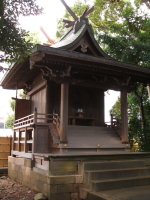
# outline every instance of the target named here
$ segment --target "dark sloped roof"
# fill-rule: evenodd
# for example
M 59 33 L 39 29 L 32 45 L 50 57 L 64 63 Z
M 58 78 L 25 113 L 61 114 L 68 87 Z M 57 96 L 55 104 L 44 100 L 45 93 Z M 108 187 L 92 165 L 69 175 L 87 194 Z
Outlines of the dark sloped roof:
M 72 47 L 76 46 L 77 43 L 79 47 L 81 44 L 82 46 L 83 38 L 89 45 L 89 43 L 93 45 L 96 50 L 97 54 L 95 55 L 109 59 L 113 59 L 104 52 L 100 47 L 94 37 L 94 35 L 93 30 L 91 26 L 88 22 L 88 19 L 81 17 L 79 22 L 78 20 L 77 22 L 67 33 L 67 34 L 62 37 L 59 42 L 58 42 L 51 46 L 51 47 L 56 48 L 67 50 L 72 50 L 73 52 L 74 48 Z
M 118 80 L 122 80 L 124 76 L 130 77 L 135 81 L 146 83 L 150 83 L 150 69 L 143 67 L 131 64 L 121 62 L 114 60 L 107 59 L 102 57 L 97 57 L 92 55 L 88 55 L 81 53 L 68 51 L 45 46 L 41 45 L 36 45 L 33 50 L 33 55 L 39 56 L 42 54 L 44 55 L 41 61 L 36 62 L 35 67 L 31 70 L 29 69 L 30 63 L 30 58 L 26 58 L 22 63 L 14 65 L 3 80 L 2 79 L 1 85 L 6 89 L 15 89 L 17 84 L 19 89 L 23 88 L 24 82 L 32 80 L 35 77 L 41 72 L 39 67 L 36 67 L 36 65 L 42 66 L 46 66 L 51 69 L 58 69 L 62 70 L 61 66 L 72 66 L 72 70 L 80 71 L 83 73 L 87 73 L 92 75 L 94 74 L 102 76 L 108 76 L 116 78 L 116 76 Z
M 37 75 L 41 73 L 40 67 L 45 67 L 53 71 L 57 72 L 55 73 L 62 72 L 66 66 L 71 66 L 72 75 L 74 72 L 73 78 L 85 78 L 89 80 L 91 77 L 100 81 L 101 77 L 105 78 L 109 77 L 109 85 L 108 89 L 110 89 L 111 83 L 115 80 L 119 85 L 122 80 L 124 85 L 124 80 L 122 79 L 130 80 L 130 86 L 136 82 L 150 83 L 150 69 L 143 67 L 131 64 L 129 64 L 117 61 L 106 54 L 99 46 L 94 37 L 93 31 L 91 26 L 89 25 L 88 20 L 84 18 L 80 18 L 80 20 L 61 38 L 59 42 L 49 47 L 41 45 L 37 45 L 33 48 L 32 53 L 29 58 L 25 58 L 23 62 L 14 64 L 1 81 L 1 85 L 6 89 L 15 89 L 17 84 L 19 89 L 24 88 L 24 83 L 33 80 Z M 33 62 L 32 71 L 29 67 L 32 61 L 33 56 L 37 59 Z M 85 46 L 85 51 L 82 51 L 82 47 L 83 43 Z M 99 85 L 102 82 L 98 82 Z M 80 73 L 81 76 L 77 75 Z

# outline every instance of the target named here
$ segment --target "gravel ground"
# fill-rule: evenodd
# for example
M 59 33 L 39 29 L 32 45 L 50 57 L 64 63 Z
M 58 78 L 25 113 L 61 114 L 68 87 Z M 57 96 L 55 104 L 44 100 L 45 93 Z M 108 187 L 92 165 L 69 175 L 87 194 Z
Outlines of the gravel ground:
M 38 193 L 34 191 L 27 187 L 20 184 L 19 183 L 12 180 L 8 177 L 7 176 L 3 176 L 1 177 L 0 178 L 0 199 L 2 200 L 6 199 L 4 200 L 33 200 L 35 195 Z

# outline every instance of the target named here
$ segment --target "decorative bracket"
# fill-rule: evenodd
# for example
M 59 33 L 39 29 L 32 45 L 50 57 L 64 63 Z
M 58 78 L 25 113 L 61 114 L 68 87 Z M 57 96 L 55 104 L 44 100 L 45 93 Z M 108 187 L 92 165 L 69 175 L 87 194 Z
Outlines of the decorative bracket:
M 31 82 L 26 82 L 24 83 L 25 87 L 24 90 L 24 94 L 26 94 L 32 90 L 32 86 Z
M 44 56 L 45 58 L 45 54 L 43 53 L 39 53 L 30 57 L 30 68 L 32 71 L 34 64 L 35 66 L 36 62 L 38 62 L 42 60 L 43 58 Z
M 131 79 L 131 77 L 129 77 L 125 80 L 123 80 L 119 82 L 120 81 L 116 78 L 113 78 L 117 83 L 119 86 L 128 86 Z M 125 83 L 125 81 L 126 81 L 126 82 Z
M 82 48 L 81 49 L 82 52 L 85 53 L 87 52 L 88 44 L 87 46 L 86 42 L 83 42 L 81 45 Z

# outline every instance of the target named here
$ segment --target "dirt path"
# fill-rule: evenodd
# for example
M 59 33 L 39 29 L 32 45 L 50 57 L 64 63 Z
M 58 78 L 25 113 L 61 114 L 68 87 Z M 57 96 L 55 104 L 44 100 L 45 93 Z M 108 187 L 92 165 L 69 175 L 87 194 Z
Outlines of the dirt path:
M 0 177 L 0 199 L 3 200 L 3 199 L 8 200 L 33 200 L 34 196 L 38 193 L 34 191 L 29 188 L 22 185 L 12 180 L 8 177 L 6 176 L 2 176 L 4 177 Z

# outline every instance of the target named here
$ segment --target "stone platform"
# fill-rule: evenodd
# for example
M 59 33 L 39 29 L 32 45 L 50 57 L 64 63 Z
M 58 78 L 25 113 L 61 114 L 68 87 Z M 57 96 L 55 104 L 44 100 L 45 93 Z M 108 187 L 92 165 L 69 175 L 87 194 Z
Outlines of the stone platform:
M 28 158 L 14 157 L 9 156 L 8 163 L 9 165 L 8 170 L 8 174 L 10 178 L 18 182 L 35 190 L 43 193 L 47 196 L 49 200 L 58 200 L 62 199 L 67 200 L 75 200 L 73 199 L 80 200 L 79 191 L 85 186 L 84 179 L 85 181 L 84 173 L 84 169 L 83 167 L 85 163 L 107 163 L 105 162 L 111 163 L 112 167 L 114 162 L 118 162 L 122 161 L 127 163 L 134 160 L 139 160 L 143 163 L 146 168 L 150 166 L 150 153 L 125 153 L 123 154 L 109 154 L 81 155 L 73 155 L 75 154 L 70 155 L 64 154 L 60 155 L 52 154 L 33 154 L 32 160 Z M 92 198 L 88 200 L 93 200 Z M 83 198 L 87 200 L 89 199 Z

